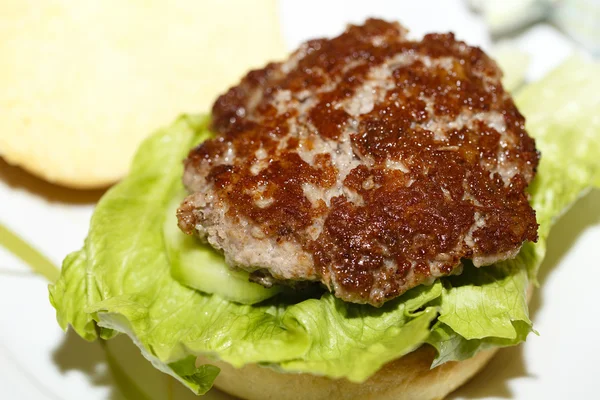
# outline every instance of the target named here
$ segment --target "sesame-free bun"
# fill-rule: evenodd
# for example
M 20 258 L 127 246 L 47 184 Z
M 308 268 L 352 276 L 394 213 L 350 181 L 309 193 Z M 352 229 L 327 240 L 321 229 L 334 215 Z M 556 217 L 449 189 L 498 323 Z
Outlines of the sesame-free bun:
M 221 371 L 215 382 L 215 386 L 221 390 L 242 399 L 255 400 L 324 400 L 349 399 L 372 400 L 427 400 L 442 399 L 474 375 L 490 360 L 496 349 L 480 352 L 473 358 L 460 362 L 449 362 L 433 369 L 429 369 L 434 356 L 434 349 L 426 345 L 413 352 L 397 360 L 390 362 L 365 382 L 361 384 L 353 383 L 344 379 L 335 380 L 324 377 L 307 374 L 279 373 L 271 369 L 253 364 L 237 369 L 224 362 L 199 357 L 197 364 L 209 363 L 220 367 Z
M 155 130 L 169 123 L 181 113 L 206 113 L 218 95 L 237 82 L 248 69 L 264 65 L 267 61 L 285 56 L 285 47 L 279 29 L 279 20 L 276 0 L 163 1 L 129 0 L 82 1 L 78 0 L 48 0 L 37 2 L 17 0 L 1 0 L 0 6 L 0 156 L 7 161 L 53 183 L 75 188 L 99 188 L 115 182 L 127 173 L 131 159 L 140 142 Z
M 423 345 L 417 350 L 387 364 L 362 384 L 353 383 L 344 379 L 333 380 L 329 378 L 303 373 L 279 373 L 272 369 L 252 364 L 236 369 L 227 363 L 199 356 L 195 365 L 212 364 L 222 369 L 215 382 L 215 386 L 225 392 L 243 399 L 252 400 L 368 400 L 439 400 L 444 398 L 467 381 L 483 368 L 499 348 L 482 351 L 472 358 L 458 362 L 448 362 L 432 369 L 430 367 L 435 355 L 435 350 L 430 345 Z M 534 286 L 530 283 L 526 294 L 528 303 L 531 298 Z

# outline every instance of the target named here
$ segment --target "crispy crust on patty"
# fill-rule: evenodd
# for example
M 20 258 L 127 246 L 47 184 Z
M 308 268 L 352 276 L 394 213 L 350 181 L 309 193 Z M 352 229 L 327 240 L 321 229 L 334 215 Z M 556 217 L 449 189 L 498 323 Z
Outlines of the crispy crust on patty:
M 310 280 L 323 282 L 337 296 L 347 301 L 379 305 L 415 286 L 461 270 L 461 259 L 470 259 L 477 267 L 515 256 L 524 240 L 537 240 L 537 222 L 524 190 L 534 176 L 539 157 L 534 142 L 524 130 L 524 119 L 502 87 L 500 69 L 481 50 L 456 40 L 452 34 L 429 34 L 419 41 L 410 41 L 401 25 L 372 19 L 360 26 L 350 26 L 339 38 L 308 41 L 286 60 L 249 73 L 241 83 L 220 97 L 213 107 L 213 128 L 217 135 L 191 151 L 185 163 L 184 183 L 191 193 L 178 212 L 181 229 L 198 235 L 223 252 L 229 265 L 272 275 L 275 280 Z

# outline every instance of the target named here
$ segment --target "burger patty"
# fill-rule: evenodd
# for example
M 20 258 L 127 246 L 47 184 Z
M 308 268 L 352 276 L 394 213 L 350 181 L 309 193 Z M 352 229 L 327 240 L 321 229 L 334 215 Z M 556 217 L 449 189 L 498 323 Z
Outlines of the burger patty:
M 350 26 L 338 38 L 313 40 L 304 44 L 286 60 L 249 73 L 239 84 L 217 99 L 212 111 L 214 137 L 191 150 L 185 162 L 184 184 L 190 193 L 178 211 L 179 226 L 185 233 L 197 235 L 224 253 L 228 265 L 255 272 L 258 281 L 320 281 L 341 300 L 378 306 L 413 287 L 462 270 L 461 259 L 470 259 L 476 267 L 514 257 L 525 240 L 537 241 L 537 222 L 524 190 L 533 178 L 539 158 L 534 141 L 524 130 L 524 119 L 501 84 L 501 70 L 483 51 L 456 40 L 452 34 L 428 34 L 419 41 L 411 41 L 401 25 L 371 18 L 362 26 Z

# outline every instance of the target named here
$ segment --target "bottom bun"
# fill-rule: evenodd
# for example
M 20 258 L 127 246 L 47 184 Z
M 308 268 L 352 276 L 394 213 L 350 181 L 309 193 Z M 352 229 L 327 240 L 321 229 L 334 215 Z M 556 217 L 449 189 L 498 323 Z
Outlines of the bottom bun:
M 435 356 L 435 349 L 429 345 L 423 345 L 417 350 L 387 364 L 362 384 L 354 383 L 344 379 L 335 379 L 303 373 L 279 373 L 272 369 L 254 364 L 250 364 L 238 369 L 222 361 L 213 360 L 201 356 L 197 358 L 196 365 L 213 364 L 222 369 L 215 382 L 215 386 L 225 392 L 242 399 L 251 400 L 335 400 L 339 399 L 382 400 L 435 400 L 442 399 L 467 381 L 483 368 L 499 348 L 482 351 L 472 358 L 458 362 L 448 362 L 432 369 L 430 367 Z M 531 300 L 534 285 L 530 284 L 526 292 L 527 302 Z
M 441 399 L 460 386 L 479 371 L 491 358 L 497 349 L 480 352 L 475 357 L 459 362 L 449 362 L 430 370 L 435 353 L 431 346 L 425 345 L 417 350 L 401 358 L 387 364 L 365 382 L 361 384 L 353 383 L 345 379 L 336 380 L 304 373 L 279 373 L 271 369 L 253 364 L 237 369 L 224 362 L 198 357 L 197 364 L 211 363 L 222 369 L 214 385 L 223 391 L 240 398 L 250 400 L 298 400 L 302 399 L 321 400 L 345 399 L 410 400 L 428 400 Z

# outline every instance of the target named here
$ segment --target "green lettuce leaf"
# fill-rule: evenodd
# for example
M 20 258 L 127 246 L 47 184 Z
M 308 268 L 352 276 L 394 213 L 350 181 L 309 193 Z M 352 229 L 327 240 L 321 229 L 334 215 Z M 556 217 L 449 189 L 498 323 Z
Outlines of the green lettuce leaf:
M 516 46 L 506 43 L 502 43 L 492 48 L 491 55 L 496 62 L 500 67 L 503 73 L 502 82 L 504 89 L 508 91 L 513 92 L 522 86 L 525 80 L 525 76 L 529 65 L 530 58 L 528 54 L 520 50 Z
M 130 175 L 106 193 L 96 208 L 83 249 L 66 258 L 59 281 L 50 288 L 50 299 L 57 311 L 58 322 L 65 329 L 69 324 L 85 339 L 109 338 L 118 332 L 127 334 L 156 368 L 175 377 L 197 393 L 205 393 L 219 371 L 211 365 L 195 366 L 195 355 L 203 354 L 223 360 L 237 367 L 252 362 L 283 371 L 300 371 L 362 382 L 387 362 L 407 354 L 427 341 L 440 352 L 435 364 L 471 356 L 482 349 L 519 343 L 531 330 L 525 294 L 544 253 L 544 240 L 554 216 L 576 199 L 592 183 L 598 183 L 597 174 L 600 161 L 594 156 L 599 150 L 592 131 L 582 132 L 569 124 L 569 134 L 563 133 L 563 125 L 554 123 L 552 112 L 548 118 L 529 127 L 543 153 L 556 142 L 585 142 L 574 149 L 572 143 L 556 146 L 556 153 L 540 165 L 539 175 L 532 189 L 532 200 L 540 217 L 540 244 L 526 244 L 515 260 L 480 269 L 468 265 L 462 275 L 438 280 L 433 285 L 418 287 L 377 309 L 370 306 L 345 303 L 326 292 L 321 298 L 294 302 L 282 295 L 254 305 L 243 305 L 227 301 L 216 295 L 204 294 L 182 285 L 172 278 L 163 240 L 162 228 L 167 204 L 181 188 L 182 160 L 190 148 L 210 136 L 205 117 L 184 116 L 143 143 L 133 162 Z M 575 182 L 571 182 L 563 169 L 579 173 Z M 527 88 L 521 98 L 536 98 L 536 92 Z M 586 114 L 563 120 L 574 122 L 591 117 Z M 538 91 L 555 82 L 552 74 L 545 85 L 538 86 Z M 546 174 L 559 173 L 559 181 Z M 552 107 L 556 107 L 562 97 L 558 96 Z
M 537 176 L 531 187 L 532 204 L 537 213 L 537 218 L 540 225 L 539 234 L 541 238 L 546 238 L 553 223 L 562 214 L 581 196 L 593 187 L 600 187 L 600 64 L 586 61 L 579 57 L 573 57 L 541 80 L 527 86 L 519 92 L 515 100 L 522 114 L 526 116 L 526 126 L 536 139 L 536 146 L 542 154 Z
M 513 322 L 517 337 L 510 339 L 494 337 L 488 337 L 480 339 L 466 339 L 454 331 L 448 326 L 440 322 L 436 323 L 428 339 L 428 343 L 432 343 L 438 352 L 438 355 L 432 363 L 433 368 L 450 361 L 461 361 L 472 357 L 481 351 L 496 348 L 512 346 L 525 340 L 531 329 L 530 325 L 520 321 Z

